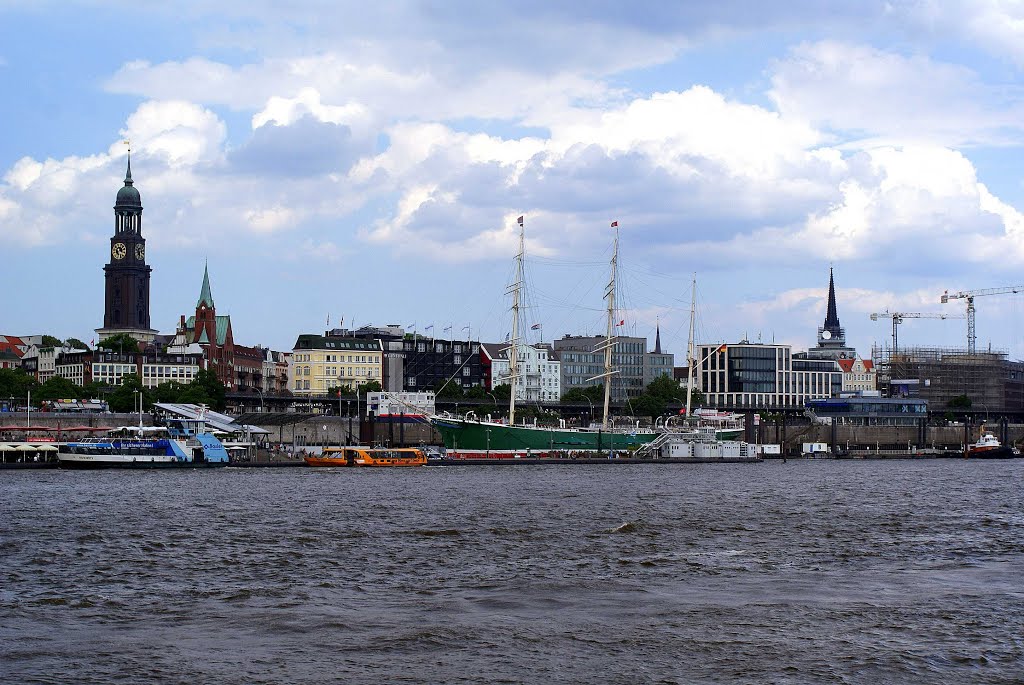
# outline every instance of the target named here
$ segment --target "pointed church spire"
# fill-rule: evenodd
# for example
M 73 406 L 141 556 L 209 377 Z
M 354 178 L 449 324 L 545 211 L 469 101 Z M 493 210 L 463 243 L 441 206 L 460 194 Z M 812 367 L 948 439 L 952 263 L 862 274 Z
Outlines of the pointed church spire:
M 126 176 L 124 182 L 126 186 L 132 186 L 133 182 L 131 174 L 130 155 L 130 149 L 129 147 L 127 158 L 127 165 Z
M 205 304 L 208 308 L 213 309 L 214 307 L 214 302 L 212 297 L 208 271 L 208 263 L 204 268 L 204 276 L 200 296 L 197 304 L 197 308 Z
M 827 312 L 823 328 L 835 334 L 840 330 L 840 324 L 837 313 L 833 273 L 833 270 L 830 266 L 830 274 Z
M 656 354 L 662 354 L 660 335 L 660 317 L 656 323 L 656 336 L 655 347 L 653 353 Z

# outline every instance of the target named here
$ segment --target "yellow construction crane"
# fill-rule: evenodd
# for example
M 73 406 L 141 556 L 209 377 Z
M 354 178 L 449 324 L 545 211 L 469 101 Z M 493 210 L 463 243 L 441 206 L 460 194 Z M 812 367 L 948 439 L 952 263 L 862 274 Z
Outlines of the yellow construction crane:
M 883 312 L 870 314 L 871 320 L 875 321 L 885 318 L 891 318 L 893 329 L 892 335 L 893 341 L 893 354 L 895 354 L 898 348 L 898 326 L 902 323 L 905 318 L 932 319 L 961 319 L 966 318 L 962 315 L 951 315 L 939 313 L 925 313 L 893 312 L 885 311 Z
M 975 313 L 974 298 L 980 296 L 1007 294 L 1014 294 L 1024 292 L 1024 286 L 1005 287 L 973 290 L 954 293 L 944 292 L 941 297 L 941 303 L 945 304 L 952 299 L 967 299 L 967 308 L 966 312 L 967 326 L 968 354 L 974 354 L 976 349 L 975 320 Z

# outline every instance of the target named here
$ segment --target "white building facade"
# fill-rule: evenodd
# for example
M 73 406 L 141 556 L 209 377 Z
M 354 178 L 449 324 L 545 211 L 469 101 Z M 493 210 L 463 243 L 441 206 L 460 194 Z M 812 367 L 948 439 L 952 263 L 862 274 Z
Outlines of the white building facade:
M 517 376 L 513 387 L 517 400 L 541 402 L 553 402 L 561 399 L 561 366 L 549 346 L 542 344 L 530 345 L 520 344 L 517 351 Z M 484 344 L 484 350 L 490 358 L 491 368 L 491 387 L 511 383 L 509 345 Z

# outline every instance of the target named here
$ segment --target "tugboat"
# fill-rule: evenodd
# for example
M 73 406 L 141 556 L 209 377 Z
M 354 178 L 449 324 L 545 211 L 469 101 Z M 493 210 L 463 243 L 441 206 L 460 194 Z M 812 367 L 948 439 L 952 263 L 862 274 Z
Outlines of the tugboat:
M 1019 451 L 1015 448 L 1008 446 L 1004 446 L 992 432 L 983 430 L 977 442 L 967 447 L 965 456 L 970 459 L 1007 459 L 1019 456 Z

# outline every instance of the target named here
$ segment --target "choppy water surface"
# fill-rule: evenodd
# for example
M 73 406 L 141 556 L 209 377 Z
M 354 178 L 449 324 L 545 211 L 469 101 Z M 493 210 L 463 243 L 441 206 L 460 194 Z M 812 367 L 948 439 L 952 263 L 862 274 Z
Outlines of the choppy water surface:
M 15 683 L 442 683 L 941 682 L 1007 683 L 1024 681 L 1024 462 L 802 462 L 700 466 L 459 467 L 381 470 L 279 469 L 166 472 L 0 472 L 0 680 Z

